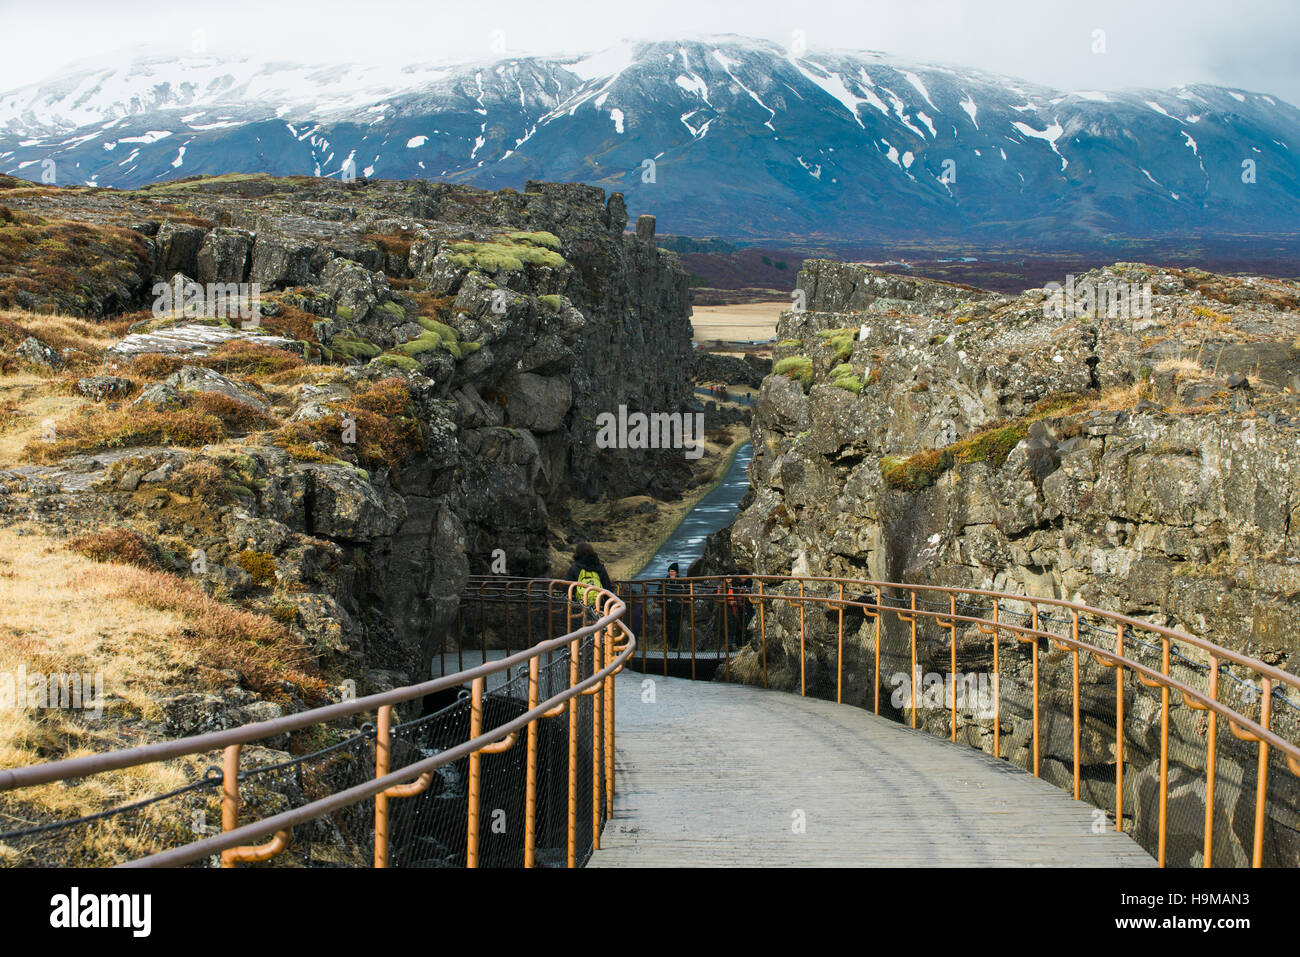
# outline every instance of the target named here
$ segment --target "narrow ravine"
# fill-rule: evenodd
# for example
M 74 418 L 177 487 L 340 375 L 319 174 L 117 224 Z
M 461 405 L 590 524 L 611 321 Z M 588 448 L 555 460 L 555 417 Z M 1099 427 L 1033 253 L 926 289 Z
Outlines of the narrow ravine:
M 753 455 L 752 445 L 747 442 L 737 450 L 729 468 L 718 485 L 708 492 L 692 510 L 686 514 L 664 543 L 634 578 L 640 580 L 665 577 L 669 564 L 679 562 L 681 574 L 685 574 L 688 566 L 702 555 L 706 539 L 711 534 L 729 524 L 735 517 L 748 486 L 747 468 Z

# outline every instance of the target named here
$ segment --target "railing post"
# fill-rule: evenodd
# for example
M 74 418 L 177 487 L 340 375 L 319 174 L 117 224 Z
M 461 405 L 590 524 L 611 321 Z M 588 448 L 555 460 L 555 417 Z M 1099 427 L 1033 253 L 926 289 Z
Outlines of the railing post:
M 837 656 L 837 703 L 842 703 L 843 663 L 844 617 L 844 586 L 842 582 L 838 584 L 838 633 Z
M 469 754 L 468 767 L 467 856 L 466 861 L 467 868 L 478 868 L 479 838 L 480 786 L 482 754 L 480 749 L 475 749 Z M 480 676 L 472 681 L 469 740 L 474 740 L 481 734 L 483 717 L 483 698 L 485 678 Z
M 238 828 L 240 801 L 238 774 L 242 744 L 234 744 L 224 749 L 223 756 L 222 800 L 222 833 Z M 236 863 L 254 863 L 267 860 L 281 853 L 290 841 L 290 829 L 283 829 L 275 832 L 271 840 L 261 845 L 249 845 L 223 850 L 220 857 L 220 867 L 233 868 Z
M 874 655 L 875 659 L 874 683 L 875 687 L 874 696 L 874 714 L 879 715 L 880 702 L 879 704 L 881 682 L 880 667 L 883 610 L 882 601 L 882 591 L 877 587 L 876 594 L 876 610 L 874 631 L 875 645 Z
M 580 698 L 574 695 L 569 702 L 567 825 L 567 867 L 576 869 L 577 784 L 578 707 Z M 570 642 L 570 679 L 569 688 L 572 689 L 579 684 L 579 640 L 575 639 Z
M 726 586 L 723 578 L 724 584 L 718 585 L 721 596 L 720 612 L 722 616 L 722 639 L 724 658 L 724 680 L 729 680 L 730 635 L 729 630 L 729 609 L 728 600 L 730 596 L 722 590 Z
M 1170 690 L 1167 684 L 1161 683 L 1161 741 L 1158 851 L 1158 867 L 1166 867 L 1168 779 L 1169 731 Z M 1162 674 L 1169 677 L 1170 649 L 1169 638 L 1162 636 Z
M 603 689 L 598 685 L 593 688 L 592 701 L 593 707 L 592 720 L 592 850 L 600 850 L 600 811 L 602 804 L 602 719 L 602 701 Z M 593 675 L 599 671 L 602 652 L 601 634 L 599 630 L 592 633 L 593 647 L 592 659 L 593 667 Z
M 1208 732 L 1206 783 L 1204 851 L 1203 867 L 1208 869 L 1212 867 L 1214 806 L 1216 778 L 1217 740 L 1217 712 L 1211 706 L 1208 710 Z M 1219 672 L 1218 659 L 1211 654 L 1210 664 L 1209 695 L 1212 701 L 1217 701 L 1217 688 Z
M 1257 792 L 1252 855 L 1252 868 L 1262 868 L 1263 835 L 1265 823 L 1265 809 L 1267 797 L 1269 746 L 1266 740 L 1259 738 L 1259 760 L 1257 784 Z M 1262 701 L 1260 726 L 1266 731 L 1270 730 L 1272 683 L 1270 678 L 1264 676 L 1261 680 Z
M 1123 802 L 1124 724 L 1124 696 L 1123 665 L 1117 660 L 1116 667 L 1116 818 L 1115 828 L 1118 833 L 1123 830 Z M 1123 658 L 1124 626 L 1121 622 L 1117 627 L 1116 649 L 1117 657 Z
M 912 706 L 912 716 L 911 725 L 913 729 L 917 727 L 917 685 L 918 678 L 916 638 L 916 593 L 914 589 L 909 589 L 911 613 L 909 617 L 911 657 L 911 672 L 909 676 L 910 690 L 910 702 Z
M 955 594 L 950 592 L 950 616 L 949 625 L 951 645 L 951 675 L 952 689 L 951 720 L 952 724 L 951 737 L 952 742 L 956 744 L 957 736 L 957 644 L 956 633 L 957 629 L 956 616 L 956 605 Z
M 1000 600 L 995 599 L 993 611 L 993 682 L 994 716 L 994 758 L 1000 758 L 1000 682 L 999 641 L 1000 636 L 999 613 Z
M 222 831 L 226 832 L 237 828 L 240 809 L 240 798 L 238 777 L 240 756 L 242 744 L 234 744 L 224 749 L 223 755 L 222 802 Z M 221 852 L 221 868 L 233 868 L 235 863 L 232 849 Z
M 1032 604 L 1032 629 L 1035 634 L 1031 646 L 1033 691 L 1032 710 L 1032 721 L 1033 755 L 1034 777 L 1040 777 L 1040 753 L 1039 694 L 1039 664 L 1038 660 L 1039 630 L 1039 618 L 1037 604 Z
M 1073 798 L 1079 801 L 1081 790 L 1081 734 L 1079 662 L 1078 644 L 1071 649 L 1072 665 L 1073 771 Z M 1072 638 L 1077 643 L 1079 636 L 1078 609 L 1072 609 Z
M 663 675 L 667 677 L 667 663 L 668 659 L 667 636 L 668 605 L 666 591 L 666 583 L 661 582 L 660 588 L 662 612 L 661 621 L 661 628 L 663 648 Z
M 759 605 L 761 650 L 763 681 L 763 686 L 766 690 L 768 686 L 768 678 L 766 644 L 765 619 L 765 603 L 763 589 L 763 582 L 759 581 L 758 585 L 759 589 Z
M 389 844 L 389 797 L 385 790 L 375 795 L 375 816 L 374 867 L 383 868 L 388 867 Z M 383 706 L 378 709 L 376 725 L 376 778 L 382 778 L 389 772 L 391 759 L 391 706 Z
M 612 671 L 603 680 L 605 703 L 604 745 L 605 751 L 605 812 L 606 818 L 612 815 L 612 806 L 614 791 L 614 740 L 615 718 L 615 694 L 614 677 Z M 611 668 L 615 656 L 614 650 L 615 626 L 612 621 L 606 628 L 603 668 Z M 606 607 L 606 615 L 610 614 L 615 601 L 610 601 Z M 680 632 L 677 645 L 680 649 Z
M 535 841 L 537 790 L 538 719 L 534 718 L 528 725 L 526 769 L 525 841 L 524 850 L 524 868 L 532 868 L 535 864 Z M 537 707 L 539 694 L 539 659 L 535 656 L 529 659 L 528 708 L 531 712 Z
M 696 680 L 696 645 L 695 622 L 694 578 L 689 583 L 690 619 L 691 641 L 691 670 L 692 680 Z
M 799 582 L 799 593 L 800 597 L 799 608 L 800 636 L 800 662 L 801 696 L 806 696 L 806 669 L 804 601 L 804 583 L 802 578 Z
M 554 582 L 550 582 L 547 587 L 547 609 L 546 613 L 547 619 L 547 637 L 554 637 L 556 633 L 554 623 L 553 592 Z

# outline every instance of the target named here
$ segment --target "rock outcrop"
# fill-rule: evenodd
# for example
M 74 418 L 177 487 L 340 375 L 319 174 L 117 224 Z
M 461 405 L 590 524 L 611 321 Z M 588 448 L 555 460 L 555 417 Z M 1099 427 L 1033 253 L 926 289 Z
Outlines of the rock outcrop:
M 1150 308 L 1112 315 L 1107 307 L 1061 313 L 1040 289 L 1011 299 L 960 286 L 881 274 L 864 267 L 809 260 L 799 276 L 807 308 L 781 317 L 774 373 L 765 380 L 755 412 L 752 497 L 731 530 L 731 557 L 744 571 L 932 584 L 1072 600 L 1185 631 L 1293 671 L 1300 665 L 1300 641 L 1293 623 L 1300 608 L 1300 379 L 1300 288 L 1295 283 L 1121 264 L 1078 278 L 1078 288 L 1149 287 Z M 802 666 L 812 694 L 836 694 L 835 630 L 815 622 L 801 663 L 797 623 L 774 611 L 767 648 L 770 681 L 797 688 Z M 1086 788 L 1100 807 L 1113 806 L 1114 672 L 1084 661 Z M 1203 793 L 1204 715 L 1182 707 L 1174 711 L 1176 784 L 1189 826 L 1188 861 L 1201 832 L 1194 806 Z M 909 663 L 886 654 L 879 676 L 873 672 L 870 621 L 853 620 L 845 698 L 870 706 L 878 687 L 889 711 L 891 672 L 909 672 Z M 1148 788 L 1158 752 L 1159 706 L 1130 689 L 1130 783 Z M 1048 724 L 1043 742 L 1044 776 L 1068 783 L 1072 764 L 1068 655 L 1048 683 L 1065 713 Z M 1029 758 L 1029 699 L 1011 693 L 1002 715 L 1003 751 L 1023 765 Z M 920 647 L 922 671 L 949 672 L 948 633 L 935 627 Z M 988 671 L 990 641 L 974 629 L 960 629 L 963 668 Z M 1240 749 L 1234 771 L 1241 816 L 1253 806 L 1254 750 Z M 1206 686 L 1205 656 L 1185 647 L 1175 658 L 1175 673 L 1195 686 Z M 992 747 L 991 719 L 963 713 L 959 735 L 987 750 Z M 1027 687 L 1028 647 L 1010 641 L 1001 666 Z M 1273 706 L 1274 723 L 1295 739 L 1300 694 Z M 1241 859 L 1246 818 L 1234 816 L 1222 853 Z M 1223 677 L 1221 694 L 1249 711 L 1252 690 Z M 938 734 L 950 734 L 948 710 L 923 711 L 922 723 Z M 905 626 L 886 615 L 894 648 L 906 648 Z M 1288 831 L 1276 851 L 1293 862 L 1300 842 Z
M 124 306 L 145 316 L 105 355 L 104 375 L 86 376 L 78 389 L 100 401 L 139 392 L 122 405 L 163 422 L 161 441 L 197 447 L 219 419 L 240 439 L 234 452 L 143 449 L 111 462 L 93 455 L 50 464 L 19 483 L 72 497 L 92 486 L 134 496 L 155 489 L 155 532 L 182 538 L 176 566 L 185 571 L 192 548 L 205 552 L 204 588 L 238 598 L 274 581 L 293 585 L 293 625 L 325 659 L 352 675 L 386 667 L 418 680 L 454 615 L 467 575 L 501 565 L 513 576 L 549 573 L 549 514 L 568 499 L 678 489 L 691 474 L 680 451 L 598 448 L 596 418 L 603 411 L 679 412 L 691 402 L 693 360 L 687 278 L 675 254 L 655 248 L 651 216 L 629 234 L 623 197 L 586 186 L 528 182 L 526 189 L 495 192 L 428 182 L 363 182 L 235 177 L 175 183 L 131 194 L 75 189 L 38 191 L 5 199 L 13 215 L 54 230 L 74 221 L 111 238 L 139 261 L 116 275 Z M 73 529 L 133 513 L 130 502 L 59 505 Z M 29 308 L 67 307 L 77 288 L 24 291 Z M 55 367 L 59 354 L 34 338 L 16 351 L 24 361 Z M 206 505 L 202 520 L 170 518 L 175 503 L 160 491 Z M 158 306 L 159 284 L 185 292 L 175 309 Z M 303 371 L 271 384 L 267 377 L 296 363 Z M 218 468 L 215 493 L 194 479 Z M 98 293 L 84 308 L 103 312 L 104 297 Z

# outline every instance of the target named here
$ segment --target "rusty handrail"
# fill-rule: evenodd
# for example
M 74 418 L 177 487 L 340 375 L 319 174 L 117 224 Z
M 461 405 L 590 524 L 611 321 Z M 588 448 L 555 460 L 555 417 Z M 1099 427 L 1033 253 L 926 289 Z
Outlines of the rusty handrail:
M 1250 668 L 1278 682 L 1288 684 L 1300 691 L 1300 675 L 1292 674 L 1258 660 L 1189 634 L 1117 613 L 1061 599 L 946 586 L 890 582 L 867 579 L 849 578 L 735 574 L 730 575 L 696 576 L 678 581 L 710 581 L 734 578 L 752 582 L 792 582 L 860 585 L 864 589 L 896 589 L 981 597 L 1033 605 L 1048 605 L 1095 616 L 1196 647 L 1221 658 Z M 884 609 L 891 612 L 910 611 L 885 604 Z M 637 579 L 638 584 L 659 582 L 666 579 Z M 797 600 L 798 596 L 782 596 L 782 600 Z
M 376 865 L 386 866 L 386 813 L 387 799 L 413 796 L 426 788 L 434 769 L 462 758 L 497 753 L 514 742 L 538 718 L 553 717 L 568 709 L 576 719 L 570 700 L 594 690 L 613 696 L 612 680 L 635 650 L 636 638 L 621 619 L 627 607 L 615 594 L 597 588 L 601 599 L 593 622 L 496 661 L 420 683 L 287 716 L 210 733 L 115 751 L 0 771 L 0 791 L 76 778 L 216 750 L 225 752 L 222 833 L 118 865 L 127 867 L 184 865 L 219 853 L 224 867 L 240 861 L 262 861 L 279 853 L 287 846 L 293 827 L 376 796 Z M 384 731 L 390 730 L 392 706 L 470 682 L 481 695 L 487 676 L 527 663 L 532 671 L 541 657 L 564 648 L 574 654 L 570 686 L 539 703 L 532 699 L 528 710 L 510 721 L 437 754 L 394 771 L 388 771 L 388 742 L 377 741 L 376 775 L 369 781 L 258 821 L 238 826 L 238 758 L 242 745 L 341 718 L 376 711 Z M 595 780 L 601 789 L 599 804 L 612 803 L 613 722 L 597 740 Z M 592 674 L 579 680 L 576 650 L 584 638 L 594 635 L 598 644 Z M 548 603 L 559 585 L 567 588 L 566 602 L 571 602 L 576 583 L 554 580 L 515 580 L 514 584 L 530 583 L 525 594 L 531 600 L 533 584 L 546 583 Z M 602 785 L 600 762 L 607 754 L 610 764 Z M 256 847 L 249 842 L 274 834 L 268 843 Z M 599 652 L 601 635 L 608 652 Z M 478 598 L 486 600 L 486 589 L 480 588 Z M 595 727 L 600 727 L 598 702 Z
M 1300 778 L 1300 746 L 1283 738 L 1270 727 L 1275 684 L 1300 688 L 1300 677 L 1244 655 L 1176 630 L 1067 600 L 972 589 L 842 578 L 736 574 L 692 577 L 688 581 L 705 583 L 738 580 L 758 586 L 744 595 L 759 607 L 759 633 L 763 658 L 762 686 L 767 687 L 765 601 L 799 607 L 800 694 L 806 694 L 804 605 L 823 605 L 832 616 L 831 638 L 836 656 L 835 698 L 843 700 L 843 610 L 853 608 L 875 622 L 875 712 L 879 713 L 881 621 L 886 610 L 908 626 L 912 665 L 911 726 L 917 723 L 917 621 L 927 619 L 950 633 L 950 666 L 952 670 L 951 739 L 957 740 L 956 629 L 962 623 L 992 637 L 994 672 L 994 756 L 1002 758 L 1000 738 L 999 640 L 1003 633 L 1030 646 L 1032 669 L 1032 771 L 1038 776 L 1040 756 L 1040 644 L 1068 652 L 1071 666 L 1070 696 L 1073 797 L 1081 795 L 1081 754 L 1080 653 L 1090 653 L 1101 666 L 1116 669 L 1115 830 L 1123 831 L 1124 771 L 1124 671 L 1132 671 L 1139 684 L 1160 689 L 1160 737 L 1158 811 L 1155 855 L 1160 866 L 1166 865 L 1171 713 L 1175 693 L 1183 705 L 1209 714 L 1203 866 L 1212 867 L 1218 718 L 1226 718 L 1233 737 L 1259 745 L 1251 864 L 1258 868 L 1262 862 L 1270 752 L 1277 751 L 1285 766 Z M 1239 665 L 1259 676 L 1262 701 L 1258 722 L 1219 701 L 1219 672 L 1223 662 Z M 1172 675 L 1171 651 L 1175 641 L 1208 652 L 1209 691 L 1199 691 Z M 1125 629 L 1132 634 L 1148 633 L 1159 643 L 1160 663 L 1158 670 L 1125 655 Z M 1080 615 L 1091 615 L 1115 624 L 1115 647 L 1113 651 L 1080 639 Z M 1040 628 L 1040 605 L 1068 610 L 1068 636 Z M 956 614 L 958 595 L 992 600 L 991 618 Z M 1029 605 L 1029 627 L 1005 623 L 999 614 L 1007 604 Z M 917 607 L 917 592 L 939 593 L 947 598 L 945 611 Z M 911 598 L 907 605 L 885 604 L 885 591 L 906 591 Z M 808 595 L 812 582 L 832 586 L 835 595 Z M 764 591 L 772 582 L 798 587 L 798 594 Z M 858 600 L 844 598 L 846 587 L 862 593 Z M 1184 658 L 1190 668 L 1205 669 L 1204 663 Z M 658 579 L 637 583 L 652 586 Z
M 523 664 L 532 656 L 566 646 L 572 638 L 582 638 L 604 628 L 623 614 L 624 607 L 619 600 L 617 608 L 604 618 L 563 636 L 545 641 L 509 657 L 424 682 L 291 715 L 194 736 L 153 743 L 123 750 L 85 756 L 0 771 L 0 791 L 46 783 L 67 778 L 80 777 L 188 755 L 220 750 L 235 744 L 247 744 L 261 739 L 277 736 L 312 725 L 377 710 L 381 706 L 403 703 Z

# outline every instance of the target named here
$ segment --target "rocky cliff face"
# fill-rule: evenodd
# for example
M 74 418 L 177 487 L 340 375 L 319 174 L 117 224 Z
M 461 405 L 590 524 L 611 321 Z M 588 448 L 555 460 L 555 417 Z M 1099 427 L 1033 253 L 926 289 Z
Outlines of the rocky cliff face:
M 1300 658 L 1295 616 L 1300 607 L 1300 400 L 1300 287 L 1295 283 L 1121 264 L 1079 278 L 1075 283 L 1150 285 L 1150 315 L 1110 316 L 1106 308 L 1057 313 L 1041 290 L 1010 299 L 963 287 L 891 276 L 849 265 L 810 260 L 799 276 L 808 309 L 782 316 L 774 374 L 765 379 L 754 420 L 753 497 L 732 528 L 731 549 L 738 566 L 754 573 L 841 576 L 955 586 L 1073 600 L 1190 632 L 1293 671 Z M 1090 664 L 1084 670 L 1085 772 L 1095 800 L 1105 807 L 1114 769 L 1114 674 Z M 909 666 L 887 655 L 878 676 L 869 660 L 870 626 L 854 620 L 845 698 L 870 706 L 878 682 L 889 711 L 889 673 Z M 769 628 L 768 652 L 772 683 L 797 688 L 800 674 L 798 626 L 787 611 Z M 1134 787 L 1150 787 L 1160 710 L 1138 702 L 1129 711 Z M 811 694 L 835 694 L 835 632 L 820 620 L 811 629 L 804 665 Z M 1045 776 L 1068 782 L 1071 758 L 1068 664 L 1063 674 L 1065 719 L 1050 723 L 1044 740 Z M 1023 765 L 1028 761 L 1028 699 L 1011 694 L 1003 714 L 1003 750 Z M 1191 822 L 1203 757 L 1180 766 L 1176 750 L 1175 792 Z M 1175 746 L 1204 750 L 1204 719 L 1184 709 L 1175 710 Z M 989 640 L 972 629 L 961 634 L 963 668 L 989 669 Z M 939 631 L 920 647 L 923 671 L 949 672 L 947 632 Z M 964 713 L 961 736 L 990 750 L 991 720 Z M 1028 648 L 1011 644 L 1002 663 L 1025 684 Z M 949 734 L 948 711 L 926 711 L 921 722 L 938 734 Z M 1279 702 L 1273 709 L 1276 726 L 1296 731 L 1295 711 Z M 1176 673 L 1204 687 L 1203 671 L 1176 660 Z M 1249 689 L 1228 690 L 1222 693 L 1250 706 Z M 1248 782 L 1240 802 L 1243 816 L 1254 806 Z M 1246 778 L 1254 773 L 1253 752 L 1244 751 Z M 1284 854 L 1297 853 L 1292 831 Z
M 103 351 L 48 347 L 45 364 L 88 372 L 77 386 L 101 430 L 113 415 L 166 423 L 161 433 L 115 441 L 59 421 L 59 441 L 32 448 L 28 462 L 8 472 L 10 516 L 54 512 L 73 531 L 148 520 L 146 532 L 186 571 L 194 548 L 206 554 L 205 589 L 239 600 L 275 588 L 292 593 L 285 614 L 316 651 L 351 675 L 386 667 L 417 681 L 454 613 L 466 576 L 501 558 L 513 576 L 548 573 L 548 513 L 568 496 L 673 490 L 685 474 L 681 453 L 597 449 L 595 417 L 619 409 L 674 412 L 690 401 L 692 355 L 687 280 L 674 255 L 655 248 L 653 218 L 645 216 L 629 236 L 622 196 L 591 187 L 537 183 L 496 193 L 424 182 L 343 184 L 305 178 L 235 177 L 174 184 L 137 193 L 32 187 L 9 180 L 0 194 L 8 224 L 0 307 L 100 314 L 150 307 L 159 281 L 258 285 L 262 302 L 256 323 L 137 314 L 129 334 Z M 74 252 L 27 256 L 16 231 L 31 247 L 62 233 L 90 236 L 103 253 L 98 270 L 69 270 L 66 282 L 50 266 L 73 266 Z M 180 418 L 194 426 L 207 414 L 205 433 L 177 438 Z M 12 363 L 40 366 L 14 344 Z

